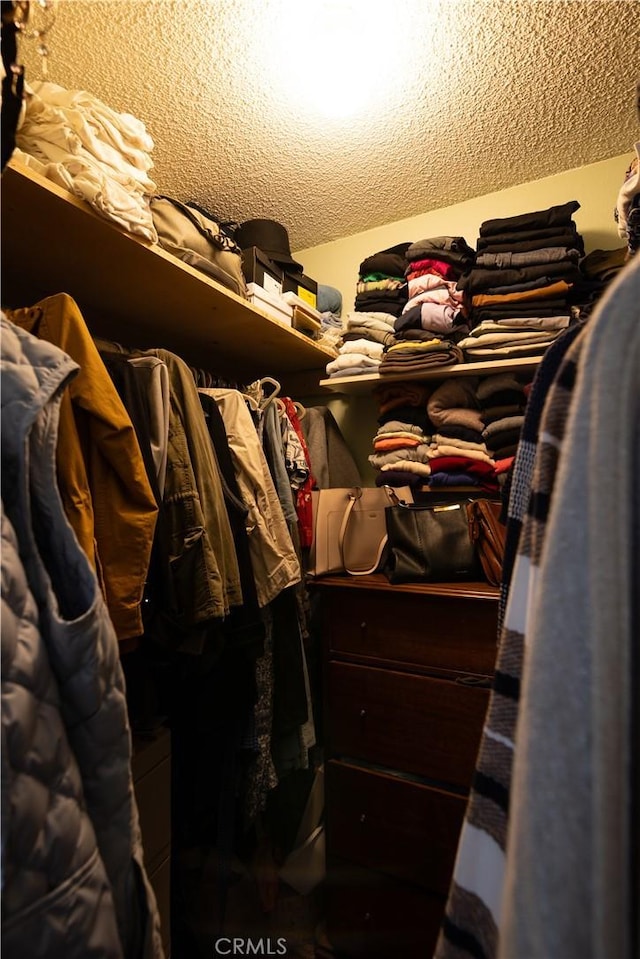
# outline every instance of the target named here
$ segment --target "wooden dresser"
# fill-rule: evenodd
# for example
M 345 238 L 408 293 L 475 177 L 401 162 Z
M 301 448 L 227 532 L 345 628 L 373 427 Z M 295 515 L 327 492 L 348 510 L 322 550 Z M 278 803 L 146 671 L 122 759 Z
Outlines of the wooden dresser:
M 427 959 L 432 954 L 444 908 L 488 700 L 496 650 L 498 590 L 486 584 L 445 584 L 391 585 L 382 574 L 363 577 L 328 577 L 318 581 L 324 620 L 327 863 L 326 912 L 328 937 L 337 955 L 367 959 Z
M 166 957 L 170 956 L 170 877 L 171 855 L 171 742 L 169 729 L 161 728 L 148 736 L 133 735 L 132 773 L 141 829 L 146 872 L 156 897 L 160 918 L 162 938 Z

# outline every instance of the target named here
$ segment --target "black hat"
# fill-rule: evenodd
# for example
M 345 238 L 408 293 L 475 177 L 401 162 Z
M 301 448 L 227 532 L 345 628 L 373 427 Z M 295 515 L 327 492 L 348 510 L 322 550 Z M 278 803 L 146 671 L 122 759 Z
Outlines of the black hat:
M 303 273 L 303 266 L 292 258 L 287 230 L 283 225 L 276 221 L 268 219 L 252 219 L 241 223 L 235 233 L 235 240 L 243 250 L 252 247 L 257 247 L 269 256 L 276 264 L 293 266 L 297 272 Z

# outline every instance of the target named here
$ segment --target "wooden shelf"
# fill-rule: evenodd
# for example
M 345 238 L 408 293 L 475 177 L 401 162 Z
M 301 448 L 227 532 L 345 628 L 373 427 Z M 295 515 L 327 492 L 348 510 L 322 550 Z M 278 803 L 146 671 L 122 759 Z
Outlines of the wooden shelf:
M 376 386 L 397 382 L 440 380 L 461 376 L 484 376 L 511 370 L 526 372 L 535 370 L 542 357 L 523 357 L 511 359 L 472 363 L 461 363 L 437 367 L 421 373 L 412 373 L 395 376 L 381 376 L 375 373 L 344 377 L 327 378 L 320 380 L 320 386 L 333 392 L 349 394 L 370 394 Z
M 267 315 L 238 296 L 156 246 L 144 242 L 97 215 L 85 202 L 13 159 L 2 174 L 2 305 L 6 307 L 28 306 L 49 295 L 66 291 L 76 300 L 92 333 L 133 347 L 163 347 L 180 355 L 187 363 L 244 383 L 265 375 L 277 376 L 286 392 L 288 383 L 295 383 L 295 392 L 314 390 L 335 352 Z

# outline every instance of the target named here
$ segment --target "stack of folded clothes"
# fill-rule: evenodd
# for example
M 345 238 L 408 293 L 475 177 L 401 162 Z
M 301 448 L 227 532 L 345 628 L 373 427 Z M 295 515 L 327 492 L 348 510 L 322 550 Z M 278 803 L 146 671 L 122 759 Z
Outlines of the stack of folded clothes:
M 381 375 L 401 375 L 405 372 L 419 373 L 435 366 L 448 365 L 462 360 L 462 354 L 456 345 L 469 331 L 463 308 L 463 296 L 456 286 L 457 280 L 472 267 L 475 253 L 462 237 L 439 236 L 422 240 L 410 245 L 406 251 L 407 266 L 405 270 L 408 298 L 400 316 L 396 318 L 394 325 L 397 344 L 386 348 L 380 370 Z
M 321 331 L 316 340 L 320 344 L 337 350 L 342 343 L 342 339 L 343 325 L 341 316 L 330 311 L 321 312 Z
M 369 457 L 369 462 L 377 470 L 376 485 L 405 486 L 416 488 L 427 483 L 430 472 L 428 452 L 432 429 L 426 410 L 429 391 L 424 384 L 399 383 L 378 387 L 373 393 L 379 404 L 378 429 L 373 441 L 374 452 Z
M 355 303 L 355 310 L 361 312 L 387 313 L 394 317 L 400 315 L 407 301 L 407 285 L 404 275 L 406 265 L 405 252 L 411 245 L 408 241 L 385 250 L 375 253 L 368 257 L 360 264 Z
M 447 379 L 437 387 L 427 402 L 427 413 L 434 430 L 429 448 L 429 485 L 433 488 L 451 486 L 476 486 L 488 491 L 496 492 L 499 486 L 495 470 L 495 462 L 483 438 L 484 424 L 481 415 L 477 393 L 479 381 L 472 377 Z
M 476 393 L 480 409 L 480 414 L 484 427 L 482 433 L 483 440 L 496 464 L 497 473 L 504 473 L 510 468 L 519 442 L 530 385 L 526 378 L 522 378 L 512 372 L 505 372 L 486 377 L 479 382 Z
M 410 243 L 406 242 L 368 256 L 360 265 L 354 311 L 347 314 L 336 359 L 329 362 L 326 369 L 329 378 L 349 376 L 378 372 L 383 353 L 383 347 L 392 346 L 396 342 L 394 320 L 400 315 L 407 300 L 407 285 L 404 275 L 406 263 L 404 254 Z
M 571 217 L 580 205 L 574 200 L 548 209 L 507 218 L 486 221 L 481 225 L 474 268 L 459 280 L 458 287 L 464 291 L 471 335 L 459 342 L 467 362 L 541 355 L 572 318 L 571 304 L 582 277 L 578 262 L 584 251 L 584 242 Z
M 449 340 L 444 340 L 437 337 L 433 337 L 423 342 L 398 342 L 384 350 L 378 372 L 382 376 L 388 376 L 399 377 L 424 373 L 434 368 L 451 365 L 462 361 L 463 357 L 462 349 Z
M 393 345 L 396 341 L 394 327 L 394 317 L 390 314 L 383 312 L 371 312 L 355 311 L 347 314 L 342 335 L 343 343 L 359 339 L 363 339 L 378 343 L 384 346 Z
M 382 344 L 362 338 L 343 342 L 339 348 L 337 356 L 327 364 L 326 371 L 329 378 L 343 377 L 373 373 L 377 373 L 381 361 L 383 348 Z
M 579 306 L 579 319 L 584 321 L 588 318 L 607 287 L 615 278 L 627 261 L 629 256 L 627 247 L 622 247 L 612 250 L 594 250 L 584 257 L 579 264 L 583 276 Z
M 151 156 L 154 144 L 142 121 L 129 114 L 117 112 L 92 95 L 82 90 L 69 90 L 49 82 L 42 82 L 25 96 L 25 114 L 16 137 L 17 148 L 14 155 L 26 165 L 90 204 L 97 214 L 116 223 L 119 227 L 156 244 L 158 239 L 148 199 L 157 192 L 156 183 L 149 177 L 154 165 Z
M 337 357 L 329 362 L 326 367 L 327 377 L 332 378 L 359 375 L 378 372 L 383 353 L 384 346 L 396 343 L 393 324 L 394 318 L 391 314 L 380 312 L 367 313 L 354 311 L 348 314 L 341 334 Z

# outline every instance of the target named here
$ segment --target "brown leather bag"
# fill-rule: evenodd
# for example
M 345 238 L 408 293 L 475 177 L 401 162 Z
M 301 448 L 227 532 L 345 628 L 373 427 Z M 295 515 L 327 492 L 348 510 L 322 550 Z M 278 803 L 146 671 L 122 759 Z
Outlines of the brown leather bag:
M 506 535 L 506 527 L 499 521 L 502 508 L 501 503 L 485 499 L 477 499 L 469 502 L 467 509 L 467 514 L 471 539 L 474 544 L 485 576 L 489 583 L 497 586 L 501 584 Z

